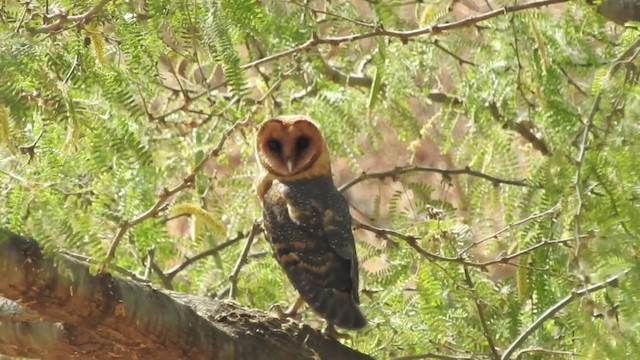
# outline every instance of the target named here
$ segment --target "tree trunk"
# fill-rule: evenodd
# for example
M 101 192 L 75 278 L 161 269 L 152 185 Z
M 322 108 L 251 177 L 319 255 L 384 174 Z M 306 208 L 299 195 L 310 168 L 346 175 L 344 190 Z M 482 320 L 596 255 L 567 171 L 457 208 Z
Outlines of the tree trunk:
M 0 295 L 6 299 L 0 299 L 0 353 L 6 355 L 53 359 L 87 358 L 98 359 L 277 359 L 372 359 L 325 336 L 308 326 L 271 317 L 262 312 L 242 308 L 234 302 L 222 301 L 155 289 L 149 286 L 103 273 L 92 275 L 86 265 L 62 255 L 43 256 L 37 241 L 0 229 Z

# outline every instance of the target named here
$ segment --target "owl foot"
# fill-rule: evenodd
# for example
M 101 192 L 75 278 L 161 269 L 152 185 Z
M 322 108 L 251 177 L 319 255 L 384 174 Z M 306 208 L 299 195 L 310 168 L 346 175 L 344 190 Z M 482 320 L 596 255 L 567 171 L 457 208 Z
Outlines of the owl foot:
M 276 316 L 281 319 L 292 318 L 296 316 L 299 309 L 304 303 L 304 300 L 300 296 L 285 312 L 279 304 L 275 304 L 270 307 L 269 312 L 275 312 Z
M 324 335 L 331 338 L 335 340 L 341 339 L 345 339 L 352 340 L 352 338 L 349 334 L 343 333 L 339 333 L 336 329 L 334 325 L 329 323 L 325 323 L 325 325 L 322 330 L 323 335 Z

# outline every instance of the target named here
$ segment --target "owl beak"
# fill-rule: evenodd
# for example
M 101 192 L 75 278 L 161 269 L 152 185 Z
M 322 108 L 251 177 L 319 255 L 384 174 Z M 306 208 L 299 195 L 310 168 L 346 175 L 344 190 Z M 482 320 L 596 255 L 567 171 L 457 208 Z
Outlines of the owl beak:
M 289 158 L 286 162 L 287 168 L 290 174 L 291 172 L 292 174 L 293 166 L 293 161 L 290 159 Z

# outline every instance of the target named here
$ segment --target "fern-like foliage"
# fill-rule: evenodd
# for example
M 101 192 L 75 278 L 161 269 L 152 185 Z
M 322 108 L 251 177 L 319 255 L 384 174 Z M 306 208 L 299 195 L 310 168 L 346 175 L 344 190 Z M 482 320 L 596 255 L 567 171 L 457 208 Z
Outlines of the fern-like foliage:
M 500 14 L 478 22 L 474 15 L 490 10 L 484 2 L 476 2 L 477 13 L 459 3 L 382 1 L 194 1 L 108 2 L 92 17 L 76 23 L 54 13 L 82 14 L 95 5 L 92 1 L 24 2 L 0 0 L 0 226 L 38 238 L 49 251 L 67 250 L 103 260 L 119 228 L 136 218 L 145 218 L 126 230 L 113 262 L 137 275 L 144 274 L 150 253 L 157 268 L 167 271 L 199 253 L 232 241 L 229 245 L 170 276 L 170 286 L 175 290 L 227 298 L 230 278 L 253 224 L 262 214 L 252 186 L 258 170 L 253 153 L 253 139 L 258 122 L 280 113 L 306 113 L 319 123 L 333 155 L 334 179 L 339 186 L 364 173 L 370 174 L 345 191 L 355 219 L 371 227 L 355 230 L 361 267 L 362 308 L 371 324 L 346 343 L 379 359 L 430 353 L 446 356 L 484 358 L 505 350 L 525 334 L 512 356 L 537 360 L 554 356 L 620 359 L 633 358 L 640 350 L 638 303 L 640 210 L 640 142 L 637 45 L 640 32 L 632 27 L 612 29 L 597 13 L 579 3 Z M 236 298 L 245 305 L 265 310 L 275 303 L 287 304 L 296 297 L 261 234 L 257 236 L 239 273 Z M 578 296 L 528 335 L 523 331 L 568 295 L 628 270 L 613 286 Z M 375 173 L 406 165 L 461 170 L 457 174 L 423 171 L 375 177 Z M 193 183 L 165 201 L 151 216 L 143 217 L 167 190 L 179 185 L 195 169 Z M 430 26 L 468 18 L 468 26 L 427 34 Z M 318 318 L 310 311 L 303 311 L 300 319 L 316 326 Z M 150 273 L 150 281 L 168 287 L 167 276 Z M 493 9 L 511 4 L 492 1 Z M 61 28 L 49 29 L 55 21 L 62 21 Z M 421 28 L 425 34 L 406 33 Z

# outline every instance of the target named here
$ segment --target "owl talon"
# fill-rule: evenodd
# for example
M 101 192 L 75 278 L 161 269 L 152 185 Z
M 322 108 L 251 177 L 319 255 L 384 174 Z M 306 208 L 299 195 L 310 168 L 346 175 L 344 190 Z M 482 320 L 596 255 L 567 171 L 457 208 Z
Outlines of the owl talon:
M 299 309 L 304 303 L 304 300 L 300 296 L 285 312 L 279 304 L 275 304 L 270 307 L 269 312 L 275 312 L 277 317 L 281 319 L 292 318 L 296 316 Z
M 323 335 L 324 335 L 335 340 L 344 339 L 352 340 L 352 337 L 348 334 L 344 333 L 340 333 L 336 330 L 334 325 L 329 323 L 325 323 L 325 325 L 322 330 Z
M 277 304 L 273 304 L 269 309 L 268 313 L 275 313 L 276 316 L 281 319 L 284 319 L 289 317 L 282 308 L 281 305 Z

